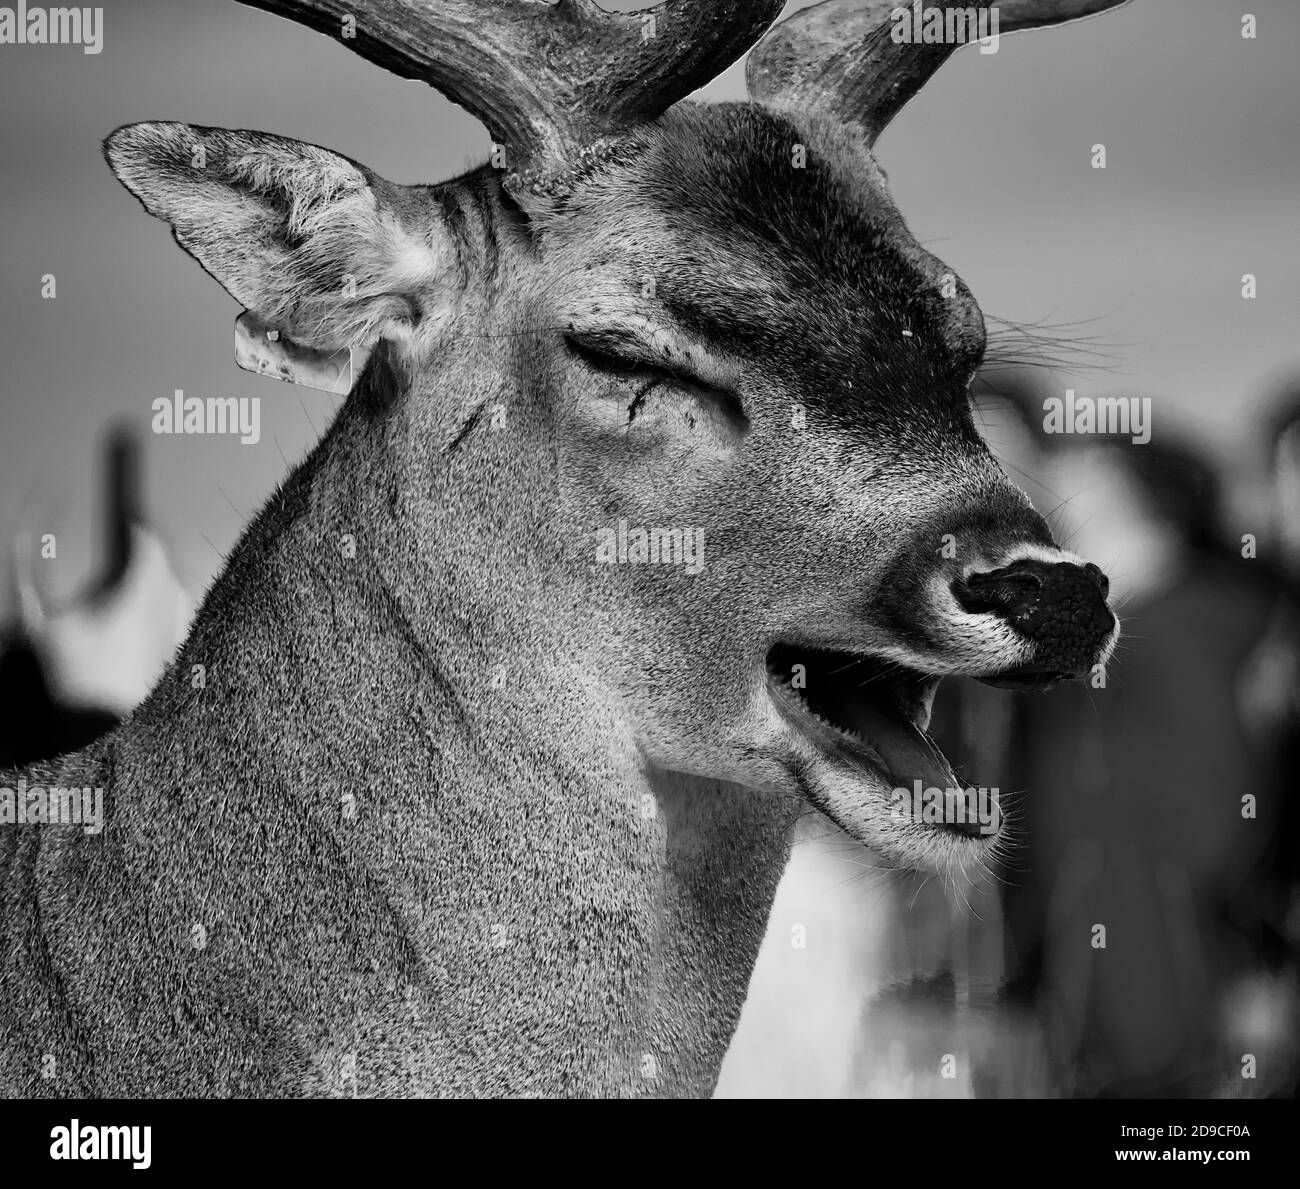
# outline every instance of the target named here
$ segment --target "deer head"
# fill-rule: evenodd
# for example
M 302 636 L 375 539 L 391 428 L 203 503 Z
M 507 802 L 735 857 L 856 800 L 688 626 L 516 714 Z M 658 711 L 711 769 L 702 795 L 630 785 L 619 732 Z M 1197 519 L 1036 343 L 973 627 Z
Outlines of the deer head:
M 935 687 L 945 674 L 1037 688 L 1105 663 L 1118 633 L 1101 571 L 1056 547 L 1045 524 L 992 460 L 973 424 L 966 391 L 985 350 L 982 316 L 968 288 L 909 235 L 870 149 L 887 122 L 956 46 L 895 42 L 888 3 L 830 0 L 775 27 L 749 60 L 752 103 L 706 106 L 682 101 L 752 45 L 779 13 L 783 0 L 668 0 L 646 14 L 613 15 L 584 0 L 249 0 L 324 32 L 401 76 L 426 80 L 481 119 L 498 142 L 497 162 L 444 185 L 397 185 L 328 150 L 258 133 L 149 122 L 118 129 L 106 143 L 113 171 L 198 261 L 298 359 L 349 350 L 369 360 L 341 419 L 376 489 L 378 556 L 414 630 L 432 639 L 451 617 L 471 623 L 473 665 L 510 664 L 514 684 L 565 694 L 515 705 L 527 728 L 594 747 L 614 735 L 640 765 L 801 799 L 895 862 L 957 872 L 979 862 L 993 837 L 898 817 L 894 788 L 958 783 L 925 732 Z M 1113 8 L 1117 0 L 1010 0 L 1000 6 L 1002 32 Z

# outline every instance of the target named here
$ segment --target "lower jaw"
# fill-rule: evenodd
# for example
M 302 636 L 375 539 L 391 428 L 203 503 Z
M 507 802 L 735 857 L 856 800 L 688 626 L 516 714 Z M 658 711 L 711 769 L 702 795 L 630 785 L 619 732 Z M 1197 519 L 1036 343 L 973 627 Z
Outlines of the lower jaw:
M 940 811 L 931 815 L 935 794 L 966 792 L 939 747 L 909 716 L 890 706 L 890 698 L 865 694 L 854 688 L 853 665 L 870 663 L 870 658 L 847 657 L 838 683 L 843 697 L 835 704 L 834 717 L 819 711 L 811 693 L 806 699 L 797 695 L 770 665 L 768 676 L 769 695 L 782 718 L 820 753 L 832 767 L 860 770 L 873 787 L 871 798 L 879 797 L 882 784 L 894 810 L 905 806 L 909 832 L 914 831 L 918 839 L 940 835 L 977 850 L 979 843 L 990 844 L 998 831 L 997 801 L 982 802 L 961 821 L 947 819 Z M 878 678 L 864 668 L 862 687 L 869 686 L 872 680 L 910 680 L 894 671 Z M 927 683 L 930 697 L 938 681 L 913 674 L 914 684 Z M 810 664 L 804 673 L 810 685 L 816 684 L 816 666 Z

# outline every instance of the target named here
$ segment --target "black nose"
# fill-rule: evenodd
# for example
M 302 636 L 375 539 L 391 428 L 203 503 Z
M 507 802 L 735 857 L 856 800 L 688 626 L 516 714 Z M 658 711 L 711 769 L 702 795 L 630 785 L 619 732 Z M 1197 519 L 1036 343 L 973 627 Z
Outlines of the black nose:
M 1096 661 L 1101 647 L 1115 626 L 1115 619 L 1106 602 L 1110 582 L 1096 564 L 1048 563 L 1036 559 L 1023 559 L 1000 569 L 973 574 L 952 584 L 957 601 L 969 613 L 997 615 L 1035 645 L 1035 660 L 1013 683 L 1040 684 L 1045 681 L 1084 675 Z

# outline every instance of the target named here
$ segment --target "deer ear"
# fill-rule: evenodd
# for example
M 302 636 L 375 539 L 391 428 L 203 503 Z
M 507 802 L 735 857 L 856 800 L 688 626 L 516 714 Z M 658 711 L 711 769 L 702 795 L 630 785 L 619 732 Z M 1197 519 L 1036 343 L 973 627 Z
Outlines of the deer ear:
M 205 128 L 177 123 L 141 123 L 120 128 L 105 141 L 106 157 L 115 174 L 150 213 L 170 223 L 177 242 L 252 314 L 263 345 L 263 357 L 285 336 L 299 354 L 332 356 L 372 346 L 379 338 L 404 337 L 419 320 L 452 256 L 443 236 L 418 235 L 404 225 L 394 200 L 399 189 L 345 158 L 318 147 L 262 133 Z

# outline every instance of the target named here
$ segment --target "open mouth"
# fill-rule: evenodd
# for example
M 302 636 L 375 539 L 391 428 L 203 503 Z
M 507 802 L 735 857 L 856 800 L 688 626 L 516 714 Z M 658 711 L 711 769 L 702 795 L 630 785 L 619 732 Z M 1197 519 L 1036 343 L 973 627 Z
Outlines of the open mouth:
M 951 789 L 961 787 L 947 759 L 928 731 L 932 706 L 941 679 L 876 656 L 811 649 L 778 643 L 767 654 L 768 689 L 780 714 L 822 750 L 874 769 L 893 788 L 911 790 L 918 780 L 923 788 Z M 967 823 L 951 823 L 952 828 L 969 835 L 979 832 Z

